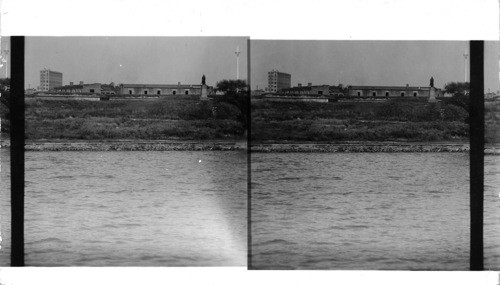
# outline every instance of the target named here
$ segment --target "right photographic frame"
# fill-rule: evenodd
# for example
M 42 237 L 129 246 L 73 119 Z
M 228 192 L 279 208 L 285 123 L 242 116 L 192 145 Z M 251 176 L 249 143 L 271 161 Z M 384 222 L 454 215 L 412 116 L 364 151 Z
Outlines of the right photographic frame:
M 471 270 L 471 192 L 470 127 L 471 73 L 469 41 L 342 41 L 252 40 L 250 57 L 251 73 L 251 183 L 249 207 L 249 269 L 411 270 Z M 497 150 L 500 137 L 499 42 L 484 42 L 484 49 L 484 194 L 484 270 L 500 270 L 500 157 Z

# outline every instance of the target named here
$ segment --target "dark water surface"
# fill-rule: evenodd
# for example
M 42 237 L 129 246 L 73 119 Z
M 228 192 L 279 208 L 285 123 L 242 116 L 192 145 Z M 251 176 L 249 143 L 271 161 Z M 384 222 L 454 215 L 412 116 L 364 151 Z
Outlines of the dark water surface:
M 27 152 L 26 157 L 26 203 L 25 236 L 26 264 L 32 266 L 245 266 L 247 251 L 246 216 L 246 178 L 247 174 L 246 153 L 238 152 Z M 2 187 L 2 243 L 1 263 L 7 266 L 10 241 L 10 218 L 5 210 L 9 208 L 7 187 Z M 2 164 L 8 163 L 8 152 L 2 150 Z M 7 173 L 2 172 L 2 186 L 6 184 Z
M 262 154 L 252 154 L 252 267 L 262 269 L 335 269 L 468 270 L 469 260 L 469 154 L 431 153 L 370 153 L 314 154 L 310 153 Z M 486 156 L 489 186 L 486 195 L 485 207 L 487 211 L 486 225 L 487 229 L 486 264 L 492 268 L 499 268 L 500 239 L 499 230 L 499 207 L 498 188 L 493 189 L 494 180 L 498 182 L 499 158 Z

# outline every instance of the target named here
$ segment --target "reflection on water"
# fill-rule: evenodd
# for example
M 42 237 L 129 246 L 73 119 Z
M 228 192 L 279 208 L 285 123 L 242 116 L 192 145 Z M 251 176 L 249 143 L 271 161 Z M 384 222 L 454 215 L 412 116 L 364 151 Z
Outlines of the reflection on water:
M 246 266 L 246 154 L 236 152 L 26 152 L 26 210 L 25 229 L 26 265 L 42 266 L 73 265 L 78 266 Z
M 313 154 L 290 153 L 286 154 L 252 154 L 252 267 L 268 269 L 396 269 L 467 270 L 469 262 L 469 179 L 468 154 L 414 153 L 404 154 L 371 153 Z M 492 247 L 498 252 L 499 244 L 498 239 Z

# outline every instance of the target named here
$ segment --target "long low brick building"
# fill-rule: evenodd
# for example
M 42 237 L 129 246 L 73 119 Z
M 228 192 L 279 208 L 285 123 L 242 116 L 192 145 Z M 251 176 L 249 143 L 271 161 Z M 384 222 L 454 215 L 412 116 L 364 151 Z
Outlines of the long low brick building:
M 180 82 L 177 84 L 120 84 L 120 93 L 124 95 L 201 95 L 202 85 L 200 84 L 181 84 Z M 213 91 L 213 87 L 208 87 L 209 93 L 210 95 Z
M 407 85 L 405 86 L 349 86 L 348 91 L 348 96 L 353 97 L 423 97 L 427 98 L 431 97 L 431 89 L 434 93 L 434 97 L 439 97 L 443 94 L 441 90 L 434 87 L 416 87 Z

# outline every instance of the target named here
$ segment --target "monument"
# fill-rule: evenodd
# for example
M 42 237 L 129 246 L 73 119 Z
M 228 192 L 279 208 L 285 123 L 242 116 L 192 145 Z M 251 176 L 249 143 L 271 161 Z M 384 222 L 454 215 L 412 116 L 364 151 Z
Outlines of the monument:
M 430 79 L 429 97 L 428 101 L 431 102 L 436 102 L 436 88 L 434 86 L 434 79 L 432 76 Z
M 208 86 L 206 84 L 206 79 L 205 75 L 202 76 L 201 89 L 201 100 L 208 100 Z

